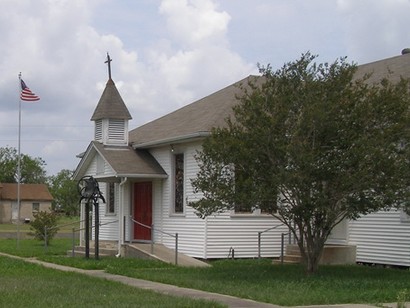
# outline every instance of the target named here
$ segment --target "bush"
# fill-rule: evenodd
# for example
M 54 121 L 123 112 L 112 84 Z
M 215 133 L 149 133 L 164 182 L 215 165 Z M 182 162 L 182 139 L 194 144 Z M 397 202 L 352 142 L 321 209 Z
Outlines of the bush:
M 34 232 L 34 237 L 41 241 L 46 241 L 46 233 L 47 235 L 47 246 L 52 239 L 53 239 L 57 232 L 58 232 L 59 228 L 57 227 L 58 217 L 55 213 L 41 211 L 34 214 L 34 221 L 30 222 L 30 227 Z

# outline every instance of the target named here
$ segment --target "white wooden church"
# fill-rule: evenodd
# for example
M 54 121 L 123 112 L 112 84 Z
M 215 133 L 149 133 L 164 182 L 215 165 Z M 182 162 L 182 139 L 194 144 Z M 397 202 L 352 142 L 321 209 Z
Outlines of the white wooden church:
M 94 137 L 83 155 L 73 177 L 78 180 L 85 176 L 92 176 L 98 180 L 100 189 L 107 201 L 99 204 L 100 240 L 111 241 L 117 245 L 119 254 L 124 253 L 121 247 L 133 242 L 151 242 L 160 243 L 171 249 L 175 249 L 175 238 L 169 235 L 178 234 L 178 251 L 194 258 L 204 259 L 227 258 L 233 249 L 237 258 L 279 257 L 281 248 L 281 234 L 289 232 L 287 228 L 271 216 L 257 210 L 245 213 L 231 211 L 201 219 L 187 203 L 200 197 L 192 191 L 191 181 L 199 170 L 194 156 L 213 127 L 225 125 L 225 118 L 231 114 L 232 108 L 238 101 L 236 97 L 240 90 L 239 85 L 246 85 L 249 78 L 259 78 L 251 76 L 164 116 L 130 131 L 127 126 L 131 116 L 110 75 L 106 86 L 91 118 L 95 126 Z M 355 246 L 356 251 L 356 262 L 362 262 L 410 266 L 410 219 L 400 211 L 372 213 L 355 221 L 344 221 L 334 230 L 328 242 L 330 244 Z M 359 66 L 358 74 L 372 72 L 372 82 L 379 82 L 382 77 L 397 79 L 401 77 L 410 78 L 410 53 Z M 262 234 L 258 247 L 258 233 Z M 82 218 L 85 211 L 82 206 Z

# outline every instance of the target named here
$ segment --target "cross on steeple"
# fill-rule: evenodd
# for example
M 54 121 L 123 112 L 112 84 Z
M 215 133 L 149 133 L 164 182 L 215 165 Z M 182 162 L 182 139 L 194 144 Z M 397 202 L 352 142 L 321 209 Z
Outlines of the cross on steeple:
M 108 67 L 108 72 L 109 78 L 111 81 L 111 62 L 112 60 L 109 55 L 107 51 L 107 60 L 103 63 L 107 63 Z

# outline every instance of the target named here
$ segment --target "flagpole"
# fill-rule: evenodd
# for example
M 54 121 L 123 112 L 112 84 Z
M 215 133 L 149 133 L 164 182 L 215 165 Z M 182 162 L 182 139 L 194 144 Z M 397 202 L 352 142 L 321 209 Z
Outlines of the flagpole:
M 19 113 L 18 134 L 18 153 L 17 174 L 17 208 L 18 212 L 17 217 L 17 248 L 19 248 L 20 234 L 20 205 L 21 201 L 20 194 L 21 170 L 21 96 L 19 95 Z M 21 71 L 19 74 L 19 86 L 21 92 Z

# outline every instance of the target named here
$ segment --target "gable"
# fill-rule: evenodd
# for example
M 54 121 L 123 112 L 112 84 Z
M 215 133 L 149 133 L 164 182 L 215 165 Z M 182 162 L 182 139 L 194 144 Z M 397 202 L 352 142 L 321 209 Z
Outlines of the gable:
M 136 178 L 140 177 L 163 178 L 167 177 L 167 175 L 158 162 L 147 152 L 143 150 L 135 150 L 129 146 L 109 146 L 93 141 L 90 144 L 87 150 L 81 160 L 74 174 L 74 179 L 78 180 L 87 173 L 92 166 L 91 173 L 101 178 L 104 177 L 132 177 Z

